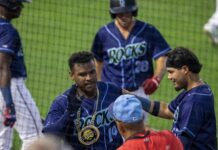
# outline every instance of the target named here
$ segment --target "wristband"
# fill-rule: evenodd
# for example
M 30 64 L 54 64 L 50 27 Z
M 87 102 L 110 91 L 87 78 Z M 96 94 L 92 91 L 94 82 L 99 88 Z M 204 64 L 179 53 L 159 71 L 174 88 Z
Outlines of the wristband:
M 153 110 L 151 113 L 152 115 L 157 116 L 158 116 L 160 108 L 160 102 L 158 101 L 154 101 L 154 105 Z
M 4 100 L 6 104 L 6 106 L 10 106 L 14 104 L 13 103 L 10 87 L 8 86 L 4 87 L 1 87 L 0 89 L 2 93 Z
M 140 101 L 142 105 L 142 108 L 147 112 L 149 112 L 151 104 L 151 101 L 148 99 L 137 96 L 136 96 Z

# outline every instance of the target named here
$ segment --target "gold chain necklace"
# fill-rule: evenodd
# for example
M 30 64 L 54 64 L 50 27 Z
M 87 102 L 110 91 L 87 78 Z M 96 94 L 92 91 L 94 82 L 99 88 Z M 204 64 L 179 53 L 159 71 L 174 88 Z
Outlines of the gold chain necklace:
M 97 87 L 96 86 L 97 90 L 97 97 L 95 111 L 93 114 L 92 118 L 89 125 L 88 125 L 80 130 L 80 124 L 81 110 L 81 106 L 78 110 L 77 113 L 77 117 L 75 123 L 78 134 L 78 138 L 80 142 L 81 143 L 88 146 L 88 145 L 92 145 L 93 144 L 99 139 L 100 133 L 99 129 L 96 126 L 95 128 L 94 122 L 96 117 L 98 104 L 99 98 L 99 91 Z

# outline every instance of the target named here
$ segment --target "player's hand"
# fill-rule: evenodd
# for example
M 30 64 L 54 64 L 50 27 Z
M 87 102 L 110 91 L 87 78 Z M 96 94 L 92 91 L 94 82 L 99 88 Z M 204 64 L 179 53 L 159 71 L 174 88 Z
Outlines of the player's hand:
M 7 126 L 11 127 L 11 129 L 16 121 L 16 112 L 13 104 L 9 105 L 11 106 L 6 106 L 6 107 L 4 111 L 4 125 Z
M 158 87 L 160 83 L 160 78 L 156 76 L 152 76 L 154 77 L 147 79 L 143 82 L 143 86 L 145 94 L 150 95 L 155 92 Z

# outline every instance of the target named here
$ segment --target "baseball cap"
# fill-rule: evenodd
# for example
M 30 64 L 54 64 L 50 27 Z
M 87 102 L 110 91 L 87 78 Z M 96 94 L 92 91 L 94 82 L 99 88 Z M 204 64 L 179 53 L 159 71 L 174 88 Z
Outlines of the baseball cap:
M 117 120 L 126 123 L 133 123 L 137 122 L 141 120 L 143 120 L 144 115 L 144 111 L 143 111 L 141 103 L 137 97 L 134 95 L 126 94 L 118 97 L 114 102 L 110 104 L 109 109 L 109 115 L 115 120 Z

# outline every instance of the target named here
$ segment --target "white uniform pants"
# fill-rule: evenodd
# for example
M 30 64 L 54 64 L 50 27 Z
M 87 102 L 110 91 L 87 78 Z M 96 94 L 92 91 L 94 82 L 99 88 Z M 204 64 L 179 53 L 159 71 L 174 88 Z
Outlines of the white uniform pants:
M 14 127 L 17 131 L 19 135 L 19 136 L 23 143 L 22 146 L 22 150 L 25 150 L 25 146 L 26 148 L 32 141 L 33 140 L 41 134 L 42 126 L 40 114 L 34 101 L 29 91 L 26 87 L 25 82 L 23 78 L 13 78 L 11 81 L 11 88 L 12 96 L 15 106 L 16 114 L 16 118 L 17 120 L 14 126 Z M 4 126 L 3 121 L 4 120 L 3 115 L 3 111 L 5 106 L 5 102 L 3 99 L 1 91 L 0 94 L 0 112 L 1 110 L 0 117 L 0 150 L 10 150 L 12 146 L 13 138 L 13 128 L 7 127 Z
M 217 28 L 218 24 L 218 0 L 216 0 L 216 9 L 212 16 L 210 18 L 208 22 L 208 24 L 212 26 L 216 26 Z

